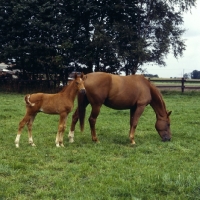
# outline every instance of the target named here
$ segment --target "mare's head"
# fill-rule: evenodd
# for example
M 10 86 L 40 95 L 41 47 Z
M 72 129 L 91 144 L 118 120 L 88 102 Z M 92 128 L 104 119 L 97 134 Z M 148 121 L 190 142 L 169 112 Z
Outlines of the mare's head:
M 75 72 L 74 79 L 74 80 L 77 86 L 79 92 L 84 93 L 85 93 L 86 89 L 85 91 L 84 80 L 84 75 L 82 72 L 80 76 L 78 76 Z
M 170 110 L 167 114 L 167 118 L 165 120 L 163 119 L 157 119 L 157 121 L 155 125 L 155 127 L 157 131 L 162 139 L 163 142 L 168 141 L 172 140 L 171 139 L 170 121 L 170 118 L 169 117 L 171 113 L 171 112 Z

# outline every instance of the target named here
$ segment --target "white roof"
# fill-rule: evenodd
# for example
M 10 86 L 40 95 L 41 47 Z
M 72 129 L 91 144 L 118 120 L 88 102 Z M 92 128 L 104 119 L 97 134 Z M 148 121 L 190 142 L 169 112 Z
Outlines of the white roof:
M 7 68 L 9 66 L 4 63 L 0 63 L 0 68 L 1 70 Z

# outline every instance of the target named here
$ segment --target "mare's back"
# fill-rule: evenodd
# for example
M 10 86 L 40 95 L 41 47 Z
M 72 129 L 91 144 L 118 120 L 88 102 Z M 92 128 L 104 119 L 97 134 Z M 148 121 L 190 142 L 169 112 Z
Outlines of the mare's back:
M 87 77 L 84 84 L 87 90 L 92 93 L 100 93 L 98 92 L 107 93 L 119 93 L 117 92 L 128 94 L 132 93 L 145 92 L 149 91 L 149 82 L 144 76 L 140 75 L 136 75 L 122 76 L 101 72 L 97 72 L 95 73 L 91 73 L 87 74 Z
M 121 76 L 113 75 L 112 84 L 114 88 L 116 86 L 122 93 L 122 89 L 125 94 L 134 94 L 138 93 L 145 92 L 149 91 L 149 82 L 145 77 L 141 75 L 137 75 Z
M 98 72 L 94 73 L 90 73 L 86 75 L 86 79 L 85 79 L 84 83 L 86 90 L 86 94 L 87 92 L 87 91 L 92 94 L 99 94 L 104 95 L 102 94 L 108 93 L 109 90 L 112 82 L 112 75 L 107 73 L 101 72 Z
M 142 102 L 140 103 L 145 104 L 149 102 L 151 97 L 150 92 L 150 90 L 149 81 L 144 78 L 143 76 L 139 75 L 122 76 L 105 73 L 101 72 L 96 72 L 98 73 L 93 73 L 87 74 L 87 78 L 85 81 L 86 93 L 90 103 L 97 103 L 97 101 L 103 103 L 108 106 L 113 108 L 124 109 L 128 108 L 132 106 L 137 102 Z

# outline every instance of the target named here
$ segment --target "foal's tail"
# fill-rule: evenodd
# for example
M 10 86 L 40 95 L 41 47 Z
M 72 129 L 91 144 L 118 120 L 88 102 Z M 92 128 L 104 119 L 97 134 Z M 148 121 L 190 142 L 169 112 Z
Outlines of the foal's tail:
M 82 132 L 84 129 L 84 124 L 85 118 L 86 108 L 88 104 L 88 102 L 87 97 L 85 93 L 79 93 L 78 96 L 78 113 L 80 124 L 80 128 Z
M 26 95 L 24 99 L 26 103 L 27 106 L 34 106 L 35 104 L 36 103 L 31 103 L 30 100 L 30 96 L 32 95 L 29 94 L 27 95 Z

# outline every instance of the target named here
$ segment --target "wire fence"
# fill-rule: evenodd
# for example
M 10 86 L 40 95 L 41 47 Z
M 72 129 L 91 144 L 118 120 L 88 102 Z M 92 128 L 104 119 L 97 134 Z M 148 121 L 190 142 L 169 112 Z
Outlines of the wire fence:
M 64 85 L 59 82 L 61 81 L 55 80 L 49 80 L 51 81 L 45 80 L 29 80 L 9 79 L 0 79 L 0 91 L 9 92 L 23 93 L 44 92 L 54 93 L 60 91 L 65 84 Z M 193 90 L 200 91 L 200 79 L 193 79 L 175 78 L 177 79 L 172 78 L 168 79 L 154 78 L 149 78 L 149 80 L 155 84 L 160 90 L 171 90 L 184 92 L 185 91 L 191 91 Z

